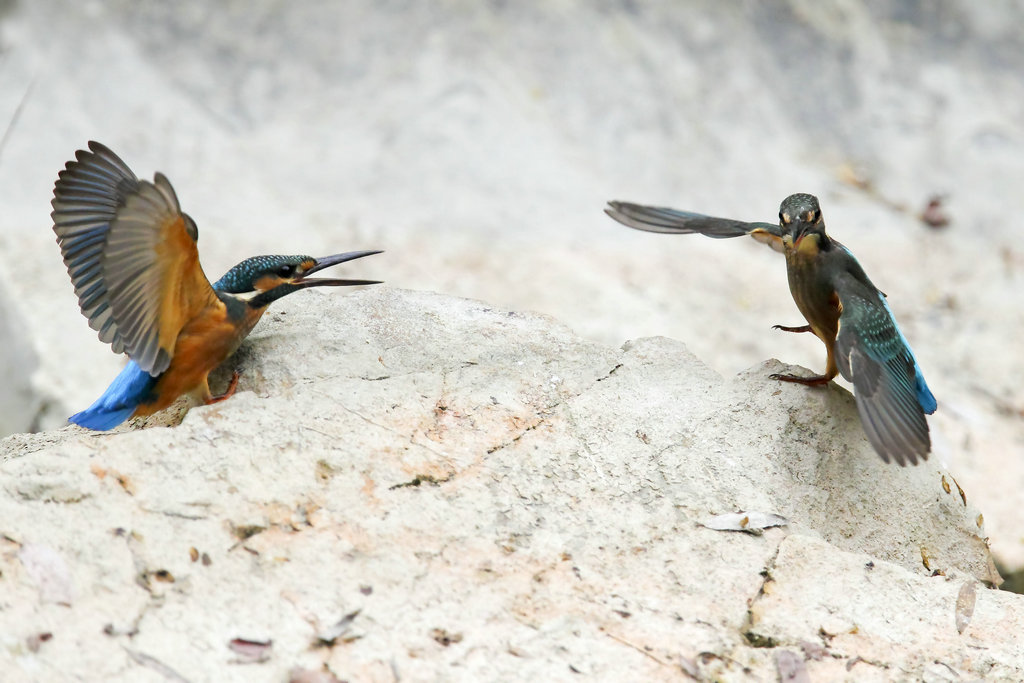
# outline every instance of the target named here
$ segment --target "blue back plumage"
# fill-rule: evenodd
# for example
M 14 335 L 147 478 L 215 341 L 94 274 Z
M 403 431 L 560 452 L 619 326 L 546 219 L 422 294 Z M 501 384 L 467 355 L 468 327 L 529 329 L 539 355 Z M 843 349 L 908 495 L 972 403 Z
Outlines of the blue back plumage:
M 917 399 L 923 410 L 927 414 L 933 414 L 937 408 L 937 402 L 926 383 L 920 367 L 915 358 L 915 372 Z
M 887 303 L 885 296 L 879 292 L 879 298 L 892 320 L 901 341 L 907 352 L 914 364 L 916 398 L 923 411 L 927 414 L 933 414 L 937 408 L 937 401 L 927 385 L 920 366 L 910 346 L 896 322 L 892 312 Z
M 89 408 L 70 417 L 69 422 L 94 430 L 109 430 L 120 424 L 130 417 L 140 403 L 149 397 L 157 379 L 141 369 L 134 361 L 130 361 L 100 397 Z

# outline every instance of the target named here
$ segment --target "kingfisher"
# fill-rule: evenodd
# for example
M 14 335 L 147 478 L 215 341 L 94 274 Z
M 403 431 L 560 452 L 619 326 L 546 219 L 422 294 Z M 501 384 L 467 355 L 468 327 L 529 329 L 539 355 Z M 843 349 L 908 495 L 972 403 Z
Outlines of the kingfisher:
M 109 430 L 131 417 L 149 415 L 166 407 L 187 393 L 210 405 L 232 396 L 240 376 L 235 372 L 225 393 L 212 396 L 207 375 L 234 353 L 272 302 L 293 292 L 313 286 L 348 286 L 378 284 L 375 280 L 315 278 L 310 276 L 332 266 L 382 252 L 357 251 L 316 258 L 306 255 L 264 255 L 244 259 L 211 286 L 199 262 L 197 247 L 198 230 L 195 221 L 182 211 L 169 179 L 157 171 L 152 182 L 140 180 L 116 154 L 99 142 L 90 142 L 57 176 L 52 203 L 53 228 L 83 314 L 103 342 L 110 344 L 114 353 L 126 353 L 130 361 L 93 406 L 70 417 L 69 422 L 94 430 Z
M 719 239 L 748 235 L 785 255 L 791 296 L 808 324 L 799 326 L 776 325 L 772 328 L 794 333 L 811 332 L 824 343 L 827 353 L 825 373 L 808 377 L 786 374 L 772 374 L 772 379 L 814 386 L 827 385 L 838 373 L 853 384 L 860 420 L 870 443 L 885 463 L 894 460 L 901 466 L 927 459 L 931 446 L 926 414 L 932 414 L 938 406 L 911 348 L 896 323 L 885 294 L 874 285 L 850 250 L 828 235 L 817 197 L 803 193 L 790 195 L 781 203 L 778 224 L 732 220 L 672 209 L 614 201 L 604 210 L 610 217 L 627 226 L 644 231 L 671 234 L 700 234 Z

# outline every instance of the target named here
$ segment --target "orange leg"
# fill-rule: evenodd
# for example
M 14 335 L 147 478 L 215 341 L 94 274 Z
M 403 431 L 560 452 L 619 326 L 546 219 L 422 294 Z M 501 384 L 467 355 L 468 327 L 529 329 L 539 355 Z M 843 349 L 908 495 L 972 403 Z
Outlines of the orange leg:
M 827 345 L 828 351 L 826 369 L 825 374 L 807 377 L 803 377 L 789 374 L 772 374 L 768 378 L 782 381 L 803 384 L 809 386 L 819 386 L 827 384 L 838 375 L 838 368 L 835 362 L 831 346 Z
M 240 374 L 236 369 L 233 374 L 228 386 L 225 392 L 218 396 L 212 396 L 204 400 L 205 405 L 209 405 L 223 401 L 231 397 L 236 391 L 240 376 Z

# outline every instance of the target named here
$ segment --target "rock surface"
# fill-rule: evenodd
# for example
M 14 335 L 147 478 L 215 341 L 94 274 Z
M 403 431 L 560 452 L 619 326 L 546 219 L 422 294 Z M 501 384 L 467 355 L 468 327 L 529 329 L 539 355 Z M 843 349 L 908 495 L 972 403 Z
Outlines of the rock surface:
M 799 323 L 779 257 L 754 243 L 670 238 L 627 231 L 599 213 L 606 199 L 621 198 L 756 220 L 771 219 L 782 197 L 797 190 L 820 195 L 831 232 L 853 250 L 889 300 L 941 404 L 931 423 L 935 453 L 927 469 L 896 471 L 861 453 L 858 428 L 844 417 L 842 391 L 778 394 L 790 411 L 781 415 L 759 368 L 723 383 L 736 391 L 674 397 L 708 425 L 656 424 L 637 445 L 629 436 L 668 410 L 644 404 L 617 406 L 615 415 L 638 414 L 632 433 L 598 410 L 578 460 L 602 474 L 601 487 L 643 475 L 652 460 L 673 462 L 632 487 L 682 487 L 688 496 L 719 496 L 699 515 L 680 501 L 675 525 L 714 544 L 778 544 L 784 534 L 813 534 L 833 547 L 865 556 L 829 560 L 840 568 L 868 557 L 922 573 L 921 544 L 930 565 L 988 577 L 974 505 L 983 510 L 993 552 L 1011 569 L 1024 566 L 1024 406 L 1020 390 L 1024 359 L 1011 345 L 1024 334 L 1018 217 L 1024 214 L 1024 82 L 1018 76 L 1024 53 L 1020 3 L 777 2 L 773 3 L 404 3 L 253 0 L 247 3 L 0 1 L 0 352 L 0 432 L 54 428 L 97 396 L 120 364 L 81 317 L 50 229 L 49 200 L 57 170 L 90 138 L 109 144 L 144 178 L 162 170 L 199 226 L 202 263 L 213 278 L 249 254 L 384 248 L 387 254 L 346 267 L 346 273 L 552 315 L 590 342 L 592 356 L 567 364 L 601 377 L 628 355 L 634 378 L 646 353 L 657 385 L 734 374 L 772 356 L 820 371 L 824 354 L 816 340 L 767 332 L 770 325 Z M 423 474 L 421 487 L 377 494 L 427 498 L 432 514 L 459 479 L 431 487 L 463 466 L 439 440 L 460 439 L 476 454 L 533 426 L 528 397 L 476 417 L 481 432 L 467 431 L 454 414 L 380 405 L 399 432 L 416 435 L 393 472 L 374 460 L 371 492 Z M 160 487 L 164 474 L 111 444 L 135 445 L 140 436 L 94 437 L 67 430 L 11 437 L 2 447 L 28 489 L 15 519 L 54 515 L 83 491 L 82 472 L 52 467 L 32 478 L 32 453 L 114 459 L 146 485 L 125 506 Z M 733 604 L 721 652 L 780 669 L 797 666 L 791 634 L 812 634 L 769 615 L 763 625 L 741 625 Z M 282 415 L 301 403 L 307 369 L 254 344 L 245 383 Z M 534 627 L 535 656 L 608 657 L 613 671 L 648 669 L 605 649 L 619 643 L 566 617 L 550 647 Z M 292 454 L 315 437 L 291 421 L 292 440 L 245 441 L 254 461 L 225 465 L 206 477 L 243 492 L 266 485 L 256 453 Z M 245 420 L 243 394 L 237 404 L 195 411 L 175 433 L 174 448 L 205 453 L 209 436 Z M 786 515 L 792 524 L 753 540 L 691 526 L 693 521 L 737 509 Z M 555 387 L 540 395 L 555 413 L 487 462 L 547 433 L 556 417 L 623 381 L 620 369 L 603 381 L 565 374 L 583 394 L 566 400 Z M 46 523 L 14 543 L 25 573 L 65 596 L 67 582 L 40 572 L 54 554 Z M 1001 654 L 1004 634 L 983 632 L 983 606 L 1009 599 L 978 590 L 978 621 L 952 642 L 940 634 L 919 644 L 921 653 L 962 642 L 976 655 L 990 638 Z M 117 648 L 101 638 L 95 661 L 136 674 L 160 669 L 120 635 Z M 467 652 L 445 635 L 390 621 L 368 606 L 375 619 L 444 653 Z M 799 450 L 835 436 L 852 436 L 849 457 L 822 459 Z M 931 231 L 916 216 L 931 195 L 941 194 L 950 226 Z M 750 477 L 761 493 L 729 496 L 715 484 L 720 473 Z M 643 341 L 625 352 L 612 349 L 623 341 L 656 335 L 678 339 L 708 366 L 699 371 L 672 342 Z M 758 410 L 777 420 L 756 442 L 736 430 Z M 207 516 L 216 520 L 262 519 L 256 504 L 232 504 Z M 682 467 L 690 450 L 707 446 L 722 456 L 705 470 Z M 87 480 L 110 496 L 123 489 L 102 467 Z M 149 512 L 121 513 L 106 530 L 141 527 Z M 184 583 L 150 580 L 172 609 Z M 743 468 L 732 454 L 756 447 L 769 462 Z M 687 659 L 706 672 L 740 664 L 692 655 Z M 381 597 L 345 594 L 323 629 L 346 607 Z M 450 379 L 488 383 L 471 367 L 449 370 Z M 120 539 L 118 558 L 158 544 Z M 892 516 L 908 521 L 899 534 L 872 530 Z M 906 670 L 941 678 L 945 665 L 912 664 Z M 604 438 L 632 457 L 606 464 Z M 194 581 L 225 566 L 184 564 Z M 234 630 L 204 650 L 217 662 Z M 685 654 L 674 634 L 650 645 Z M 393 596 L 391 605 L 421 605 L 429 596 Z M 593 598 L 609 588 L 581 570 Z M 650 594 L 670 603 L 679 591 L 674 583 Z M 57 639 L 39 643 L 42 660 L 54 648 L 73 647 Z M 857 616 L 856 605 L 824 603 L 827 609 Z M 891 604 L 913 614 L 907 596 L 890 595 Z M 908 489 L 918 493 L 899 503 L 884 493 Z M 961 485 L 971 506 L 954 514 Z M 583 613 L 551 600 L 547 612 Z M 71 514 L 52 527 L 82 528 Z M 826 657 L 805 667 L 850 663 Z M 410 678 L 415 648 L 400 668 Z M 281 386 L 297 387 L 280 406 Z M 193 462 L 171 456 L 155 466 Z M 172 412 L 148 424 L 177 422 Z M 867 677 L 862 661 L 849 676 Z M 624 572 L 642 561 L 620 559 Z M 832 480 L 857 483 L 844 492 Z M 921 587 L 944 580 L 918 577 Z
M 0 321 L 0 340 L 32 349 L 31 395 L 8 415 L 11 430 L 57 427 L 68 413 L 91 401 L 119 363 L 82 321 L 50 230 L 49 201 L 56 172 L 90 138 L 109 144 L 144 178 L 163 170 L 200 227 L 203 265 L 214 278 L 246 255 L 384 248 L 388 255 L 347 270 L 406 288 L 440 291 L 553 315 L 586 337 L 607 344 L 657 334 L 679 339 L 711 367 L 727 376 L 771 356 L 819 370 L 824 358 L 818 343 L 765 333 L 770 325 L 798 323 L 780 259 L 754 244 L 664 238 L 627 231 L 599 213 L 606 199 L 621 198 L 756 220 L 771 219 L 783 197 L 797 190 L 819 194 L 832 234 L 852 248 L 889 300 L 940 402 L 932 422 L 936 458 L 970 489 L 984 492 L 992 547 L 1010 567 L 1024 566 L 1024 508 L 1017 503 L 1024 486 L 1024 408 L 1019 387 L 1024 355 L 1007 351 L 1007 341 L 1024 336 L 1018 217 L 1024 213 L 1024 105 L 1022 9 L 1016 3 L 824 3 L 792 0 L 775 3 L 561 3 L 556 6 L 456 2 L 435 6 L 366 2 L 137 3 L 120 0 L 87 3 L 37 0 L 0 3 L 0 121 L 8 122 L 0 149 L 0 291 L 11 310 L 10 339 Z M 916 216 L 933 194 L 941 194 L 952 223 L 944 230 L 927 230 Z
M 0 385 L 0 402 L 32 408 L 7 412 L 13 431 L 57 427 L 69 413 L 91 402 L 120 363 L 88 328 L 78 309 L 50 229 L 49 202 L 56 173 L 89 138 L 111 145 L 144 178 L 162 170 L 199 226 L 202 264 L 213 278 L 248 255 L 383 248 L 387 254 L 345 270 L 404 288 L 445 292 L 554 316 L 587 338 L 613 346 L 626 339 L 660 335 L 680 340 L 713 369 L 727 376 L 773 356 L 820 371 L 824 355 L 817 341 L 766 332 L 771 325 L 800 323 L 779 257 L 759 245 L 639 234 L 614 224 L 600 210 L 613 197 L 754 220 L 771 220 L 782 197 L 800 190 L 819 195 L 832 234 L 852 249 L 889 300 L 941 405 L 931 421 L 936 459 L 982 496 L 993 549 L 1011 567 L 1024 566 L 1024 508 L 1018 501 L 1024 486 L 1024 357 L 1007 346 L 1024 335 L 1018 217 L 1024 214 L 1024 103 L 1022 9 L 1019 3 L 910 3 L 846 2 L 689 3 L 406 3 L 254 0 L 244 3 L 26 0 L 0 3 L 0 282 L 12 324 L 0 323 L 0 347 L 29 347 L 38 364 L 29 376 L 32 393 L 24 402 Z M 944 231 L 925 228 L 916 215 L 938 193 L 952 222 Z
M 852 396 L 836 385 L 817 392 L 765 378 L 786 367 L 773 360 L 732 378 L 722 378 L 673 340 L 649 337 L 614 348 L 584 339 L 548 317 L 497 309 L 476 301 L 379 287 L 344 295 L 311 291 L 276 304 L 232 363 L 245 371 L 239 393 L 225 403 L 190 409 L 179 426 L 131 425 L 109 435 L 68 428 L 0 441 L 0 668 L 11 680 L 206 681 L 282 681 L 292 674 L 329 671 L 342 680 L 570 680 L 580 673 L 600 680 L 759 679 L 808 672 L 813 681 L 1024 677 L 1024 650 L 1015 635 L 1024 627 L 1024 599 L 984 587 L 994 579 L 981 514 L 934 461 L 905 469 L 881 463 L 860 431 Z M 739 511 L 782 515 L 789 524 L 755 533 L 712 530 L 714 516 Z M 155 422 L 177 423 L 181 411 L 170 410 Z

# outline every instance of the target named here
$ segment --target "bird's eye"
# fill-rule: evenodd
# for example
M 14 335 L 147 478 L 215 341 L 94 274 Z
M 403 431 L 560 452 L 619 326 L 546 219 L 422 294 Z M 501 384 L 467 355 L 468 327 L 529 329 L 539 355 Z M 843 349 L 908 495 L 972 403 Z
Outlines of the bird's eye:
M 278 275 L 282 278 L 288 278 L 292 276 L 294 272 L 294 266 L 290 265 L 285 265 L 280 267 L 278 271 Z

